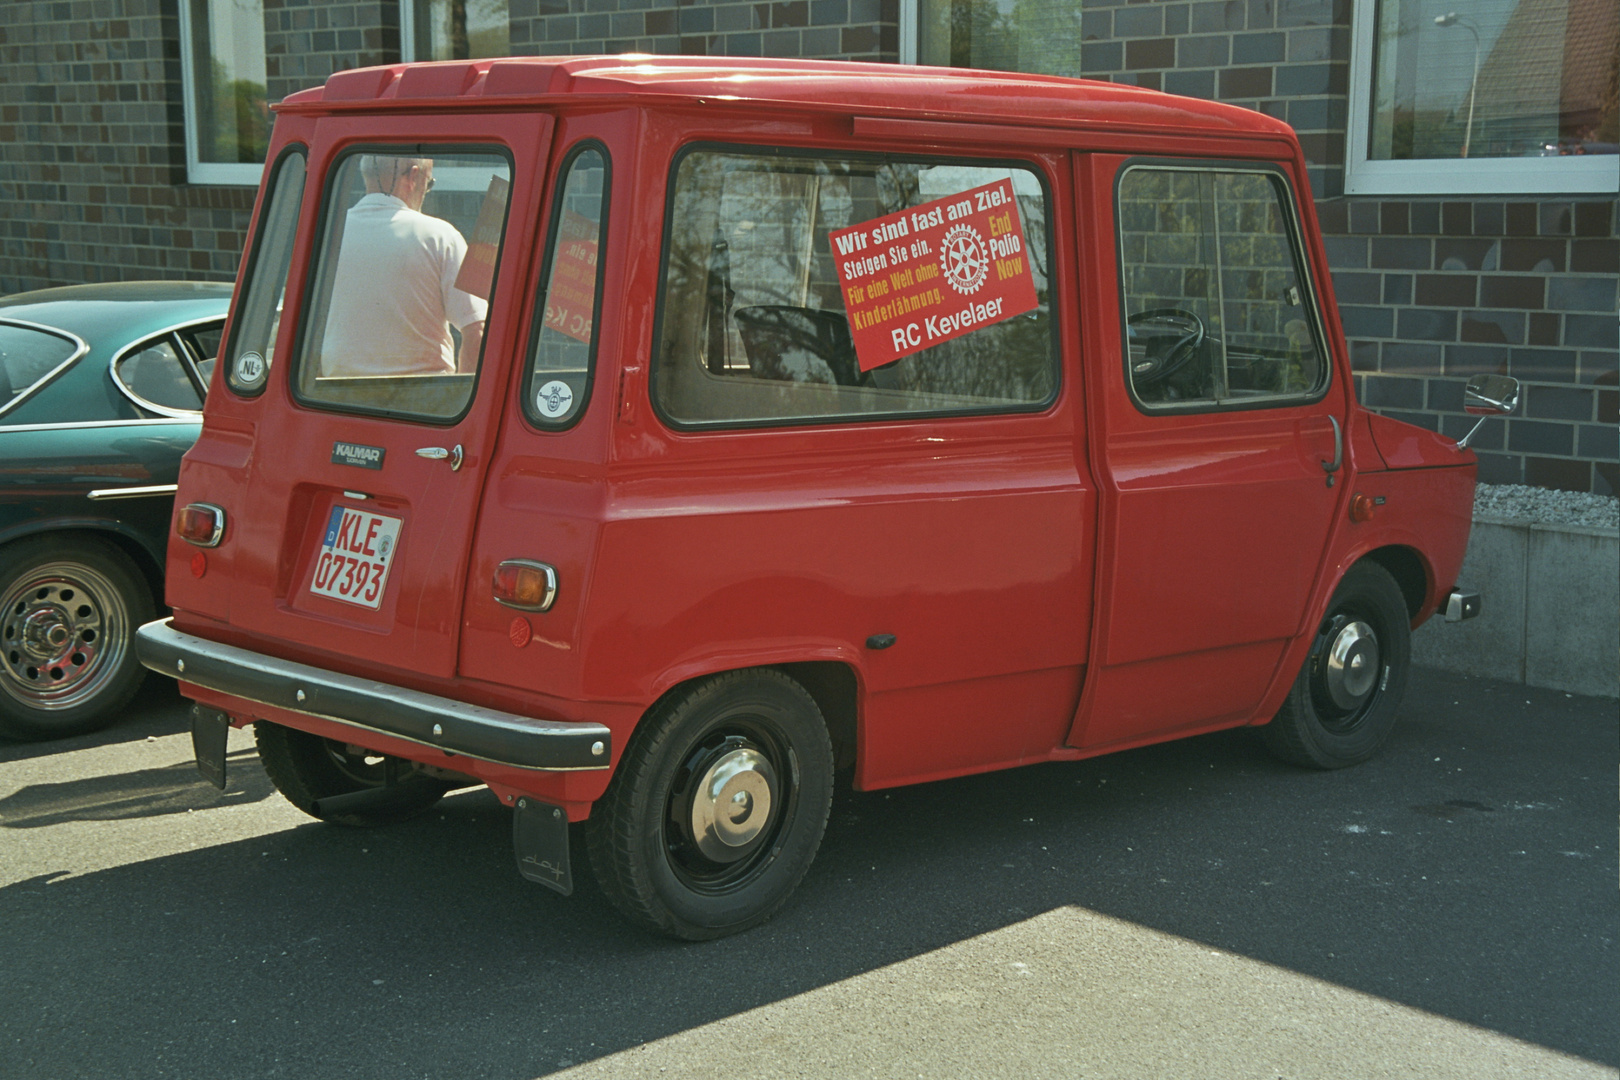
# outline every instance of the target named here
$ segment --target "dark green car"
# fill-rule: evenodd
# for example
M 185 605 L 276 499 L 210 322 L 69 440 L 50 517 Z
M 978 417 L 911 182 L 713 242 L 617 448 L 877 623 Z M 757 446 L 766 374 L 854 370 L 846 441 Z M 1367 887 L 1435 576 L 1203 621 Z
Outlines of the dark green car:
M 56 288 L 0 298 L 0 735 L 26 739 L 52 738 L 93 730 L 112 722 L 137 689 L 144 675 L 131 647 L 134 630 L 152 617 L 162 597 L 162 570 L 180 459 L 198 437 L 201 410 L 231 293 L 230 285 L 181 282 L 134 282 Z

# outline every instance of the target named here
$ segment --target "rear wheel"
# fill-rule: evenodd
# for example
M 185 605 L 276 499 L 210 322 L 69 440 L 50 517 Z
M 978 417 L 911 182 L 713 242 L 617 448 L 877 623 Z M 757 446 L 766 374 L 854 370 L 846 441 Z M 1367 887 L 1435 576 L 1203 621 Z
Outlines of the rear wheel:
M 254 723 L 254 735 L 261 761 L 274 786 L 289 802 L 311 816 L 334 823 L 355 826 L 384 825 L 413 818 L 437 803 L 453 785 L 412 771 L 409 762 L 380 755 L 360 747 L 263 721 Z M 367 805 L 349 805 L 333 811 L 321 802 L 364 792 L 376 792 L 378 797 Z
M 586 825 L 590 861 L 605 894 L 628 918 L 647 928 L 690 941 L 715 938 L 756 926 L 778 910 L 804 876 L 820 844 L 831 806 L 833 755 L 825 722 L 813 698 L 800 684 L 778 670 L 756 669 L 708 678 L 655 707 L 636 730 L 607 792 Z
M 1359 763 L 1372 757 L 1390 735 L 1407 680 L 1410 662 L 1410 618 L 1402 592 L 1387 570 L 1373 562 L 1360 562 L 1350 569 L 1337 587 L 1302 668 L 1280 711 L 1262 730 L 1268 748 L 1281 759 L 1307 768 L 1334 769 Z
M 112 723 L 140 686 L 145 674 L 133 650 L 133 631 L 153 617 L 153 599 L 145 578 L 126 554 L 111 545 L 87 536 L 41 536 L 19 541 L 0 551 L 0 734 L 23 739 L 50 739 L 93 731 Z

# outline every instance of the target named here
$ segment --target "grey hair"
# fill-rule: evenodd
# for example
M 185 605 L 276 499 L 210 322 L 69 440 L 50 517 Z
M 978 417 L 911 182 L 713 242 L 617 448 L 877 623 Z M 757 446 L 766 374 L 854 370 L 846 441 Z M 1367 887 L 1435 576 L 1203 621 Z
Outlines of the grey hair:
M 433 159 L 428 157 L 405 157 L 393 155 L 366 154 L 361 156 L 359 166 L 361 176 L 368 184 L 379 185 L 383 183 L 381 163 L 385 161 L 392 163 L 393 178 L 397 180 L 398 176 L 412 166 L 426 167 L 432 165 Z

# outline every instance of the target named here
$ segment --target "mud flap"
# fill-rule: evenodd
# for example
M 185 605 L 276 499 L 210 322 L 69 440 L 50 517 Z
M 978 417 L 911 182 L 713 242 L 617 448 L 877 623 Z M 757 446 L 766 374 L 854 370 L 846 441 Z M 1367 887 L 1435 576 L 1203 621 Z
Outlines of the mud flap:
M 191 710 L 193 747 L 198 771 L 208 781 L 222 791 L 226 789 L 226 747 L 230 724 L 228 716 L 221 711 L 194 704 Z
M 520 798 L 514 809 L 513 827 L 514 849 L 519 871 L 524 878 L 541 884 L 566 896 L 573 892 L 569 852 L 569 825 L 566 813 L 562 809 L 527 798 Z

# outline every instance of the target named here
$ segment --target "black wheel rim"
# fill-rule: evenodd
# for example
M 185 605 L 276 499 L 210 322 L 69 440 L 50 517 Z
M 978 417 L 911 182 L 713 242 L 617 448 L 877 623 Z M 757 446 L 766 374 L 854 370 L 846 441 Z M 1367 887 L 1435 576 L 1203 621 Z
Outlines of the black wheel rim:
M 688 750 L 674 776 L 666 800 L 664 817 L 665 853 L 670 870 L 689 889 L 710 895 L 734 892 L 756 879 L 773 861 L 797 807 L 798 788 L 797 761 L 792 749 L 769 724 L 754 719 L 729 719 L 705 732 Z
M 1313 644 L 1310 659 L 1310 689 L 1317 716 L 1328 731 L 1336 735 L 1351 735 L 1363 725 L 1379 703 L 1388 681 L 1388 667 L 1382 645 L 1383 629 L 1371 614 L 1350 608 L 1334 611 L 1323 623 Z
M 354 785 L 356 789 L 385 786 L 388 779 L 388 761 L 386 757 L 357 746 L 329 739 L 321 739 L 321 746 L 328 760 L 342 777 Z

